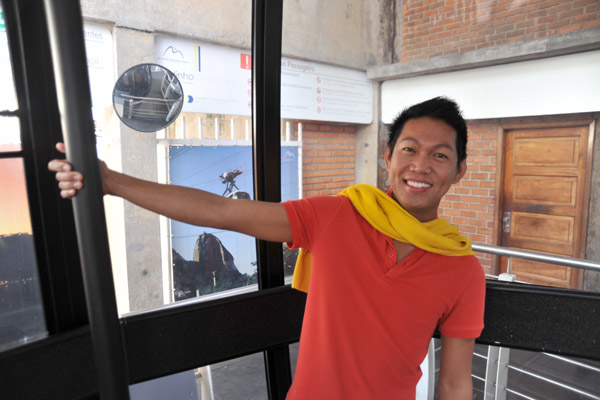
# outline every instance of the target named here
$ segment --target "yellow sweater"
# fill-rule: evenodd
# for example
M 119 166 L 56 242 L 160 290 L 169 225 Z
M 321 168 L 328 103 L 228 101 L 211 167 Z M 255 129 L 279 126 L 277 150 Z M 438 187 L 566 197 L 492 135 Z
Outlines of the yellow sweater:
M 338 194 L 348 197 L 359 214 L 369 222 L 378 231 L 398 241 L 408 243 L 427 251 L 443 255 L 454 256 L 473 255 L 470 239 L 461 235 L 457 227 L 452 225 L 445 219 L 439 218 L 426 222 L 421 222 L 402 208 L 402 206 L 384 192 L 370 185 L 361 184 L 348 187 Z M 312 261 L 310 251 L 301 248 L 296 264 L 292 284 L 293 288 L 306 292 L 308 291 Z

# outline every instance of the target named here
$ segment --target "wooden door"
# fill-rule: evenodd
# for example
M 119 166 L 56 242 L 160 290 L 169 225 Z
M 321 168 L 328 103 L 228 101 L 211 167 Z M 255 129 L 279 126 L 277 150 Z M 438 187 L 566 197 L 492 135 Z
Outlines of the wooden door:
M 590 136 L 590 125 L 529 129 L 505 130 L 505 159 L 504 166 L 502 224 L 502 246 L 539 251 L 578 258 L 584 256 L 589 190 L 585 189 L 588 181 L 588 140 Z M 546 285 L 581 289 L 583 274 L 581 270 L 513 258 L 510 272 L 516 274 L 518 280 Z M 501 270 L 505 273 L 507 260 L 502 256 Z

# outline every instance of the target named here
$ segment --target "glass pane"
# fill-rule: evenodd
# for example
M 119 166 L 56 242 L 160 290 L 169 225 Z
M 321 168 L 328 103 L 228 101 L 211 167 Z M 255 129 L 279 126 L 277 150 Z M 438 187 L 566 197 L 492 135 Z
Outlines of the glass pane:
M 152 2 L 152 7 L 141 7 L 130 13 L 114 13 L 115 9 L 131 9 L 131 4 L 120 1 L 115 5 L 98 6 L 97 2 L 85 0 L 81 2 L 84 18 L 84 32 L 99 156 L 112 168 L 143 179 L 194 186 L 222 195 L 247 195 L 253 198 L 250 124 L 251 102 L 251 2 L 232 0 L 212 3 L 209 10 L 201 5 L 191 6 L 184 2 Z M 107 220 L 118 307 L 120 314 L 154 308 L 176 301 L 256 283 L 255 267 L 256 259 L 254 241 L 248 237 L 172 222 L 115 198 L 106 198 Z M 124 118 L 145 115 L 152 119 L 164 114 L 161 104 L 180 82 L 182 110 L 176 118 L 167 117 L 169 125 L 151 132 L 135 131 L 122 122 L 113 107 L 113 87 L 120 76 L 135 65 L 151 62 L 171 70 L 170 87 L 156 80 L 155 71 L 145 75 L 138 70 L 135 80 L 119 84 L 117 101 Z M 217 248 L 228 256 L 218 260 L 214 257 Z M 136 92 L 129 93 L 123 89 L 136 82 Z M 166 97 L 149 100 L 152 94 L 160 93 Z M 132 97 L 125 104 L 123 95 Z M 106 21 L 105 25 L 93 21 Z
M 0 110 L 16 110 L 17 106 L 10 58 L 3 11 L 0 4 L 0 83 L 0 92 L 3 94 L 0 97 Z
M 302 5 L 292 2 L 284 2 L 281 72 L 281 146 L 287 157 L 282 155 L 282 201 L 321 195 L 333 195 L 356 183 L 369 183 L 376 186 L 375 161 L 376 157 L 377 127 L 373 122 L 373 83 L 367 77 L 363 60 L 358 56 L 356 44 L 361 42 L 360 31 L 364 29 L 360 11 L 350 12 L 357 2 L 333 2 L 326 7 Z M 284 248 L 285 276 L 292 275 L 297 251 Z M 364 153 L 365 162 L 358 162 L 359 150 Z
M 20 123 L 18 118 L 8 117 L 2 117 L 0 120 L 0 152 L 19 151 L 21 150 L 20 129 Z
M 130 386 L 130 396 L 132 400 L 153 400 L 174 399 L 205 400 L 210 399 L 245 399 L 260 400 L 268 398 L 264 368 L 264 358 L 262 353 L 258 353 L 185 372 Z
M 13 347 L 47 336 L 34 247 L 24 175 L 23 163 L 21 159 L 1 159 L 0 164 L 0 182 L 4 188 L 11 188 L 0 192 L 0 351 Z

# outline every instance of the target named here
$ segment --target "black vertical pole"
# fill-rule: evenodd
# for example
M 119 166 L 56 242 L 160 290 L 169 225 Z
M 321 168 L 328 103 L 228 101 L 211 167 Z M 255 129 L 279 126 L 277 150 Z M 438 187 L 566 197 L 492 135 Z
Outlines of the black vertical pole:
M 253 56 L 253 120 L 255 196 L 256 200 L 277 202 L 281 201 L 280 118 L 280 78 L 283 0 L 253 0 L 252 36 Z M 291 372 L 289 350 L 288 346 L 281 346 L 265 351 L 265 366 L 269 399 L 284 399 L 291 384 Z M 259 288 L 266 289 L 284 285 L 282 244 L 258 240 L 257 245 Z
M 88 312 L 90 322 L 100 397 L 107 400 L 129 399 L 127 371 L 118 317 L 106 227 L 101 179 L 96 153 L 86 56 L 83 38 L 83 27 L 79 0 L 44 0 L 46 11 L 61 122 L 68 158 L 74 167 L 85 175 L 85 186 L 73 200 L 73 205 Z

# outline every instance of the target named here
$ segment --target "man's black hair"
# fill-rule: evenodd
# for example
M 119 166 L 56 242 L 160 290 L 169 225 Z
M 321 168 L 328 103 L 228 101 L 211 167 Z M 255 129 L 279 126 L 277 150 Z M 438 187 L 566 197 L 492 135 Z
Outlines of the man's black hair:
M 456 133 L 456 146 L 458 157 L 458 166 L 466 158 L 467 132 L 467 126 L 459 107 L 455 101 L 445 97 L 437 97 L 414 105 L 403 110 L 396 118 L 390 127 L 388 140 L 387 144 L 391 154 L 398 139 L 407 121 L 411 119 L 426 117 L 444 122 L 454 129 Z

